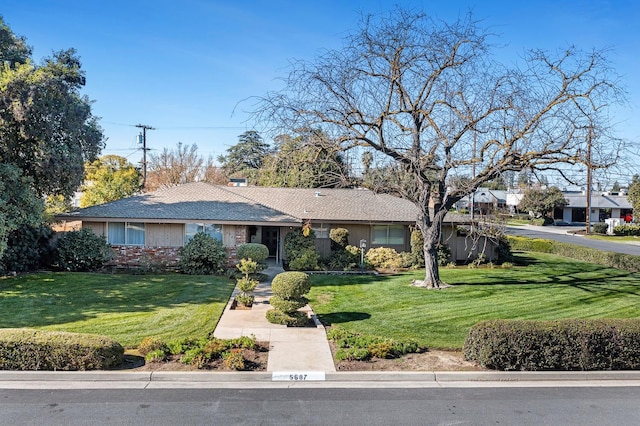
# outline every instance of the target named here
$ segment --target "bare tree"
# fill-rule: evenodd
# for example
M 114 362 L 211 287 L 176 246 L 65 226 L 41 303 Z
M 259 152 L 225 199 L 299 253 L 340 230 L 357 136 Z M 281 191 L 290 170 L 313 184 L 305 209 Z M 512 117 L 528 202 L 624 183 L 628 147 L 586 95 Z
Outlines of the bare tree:
M 458 201 L 482 185 L 508 171 L 553 170 L 564 175 L 567 167 L 584 162 L 588 131 L 595 129 L 598 137 L 591 140 L 591 168 L 611 164 L 618 151 L 618 142 L 610 135 L 606 112 L 609 105 L 624 100 L 603 51 L 582 52 L 572 47 L 553 53 L 536 50 L 527 53 L 521 66 L 506 67 L 494 60 L 488 34 L 470 15 L 450 24 L 434 20 L 425 15 L 397 8 L 387 16 L 365 16 L 358 31 L 346 39 L 343 49 L 329 51 L 312 60 L 294 63 L 282 91 L 270 93 L 261 98 L 254 113 L 255 120 L 288 128 L 318 127 L 340 142 L 345 150 L 360 146 L 375 150 L 408 174 L 396 192 L 416 204 L 420 212 L 416 224 L 423 234 L 426 265 L 424 285 L 428 287 L 440 286 L 436 247 L 441 238 L 441 226 L 448 210 Z M 455 176 L 471 176 L 463 186 L 448 188 L 446 183 Z
M 165 187 L 169 187 L 200 180 L 202 170 L 204 162 L 203 158 L 197 153 L 197 144 L 185 145 L 178 143 L 175 150 L 164 148 L 160 154 L 151 154 L 149 157 L 148 172 L 145 190 L 152 191 L 159 188 Z

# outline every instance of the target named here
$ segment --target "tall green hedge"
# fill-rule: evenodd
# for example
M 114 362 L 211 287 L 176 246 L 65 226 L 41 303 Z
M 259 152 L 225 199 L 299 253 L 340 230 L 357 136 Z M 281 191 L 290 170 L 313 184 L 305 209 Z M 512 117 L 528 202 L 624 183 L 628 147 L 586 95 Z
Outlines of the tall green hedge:
M 499 370 L 519 370 L 530 371 L 551 370 L 558 371 L 621 370 L 640 369 L 640 319 L 597 319 L 589 320 L 568 319 L 549 321 L 493 320 L 480 322 L 470 329 L 463 348 L 465 358 L 479 363 L 482 367 Z
M 528 251 L 548 253 L 614 268 L 625 270 L 632 272 L 640 272 L 640 256 L 631 255 L 604 251 L 574 244 L 567 243 L 544 239 L 534 239 L 525 237 L 513 236 L 507 236 L 512 250 L 521 251 Z
M 105 369 L 119 365 L 123 362 L 124 348 L 117 342 L 109 338 L 96 335 L 24 329 L 0 329 L 0 370 L 86 370 Z

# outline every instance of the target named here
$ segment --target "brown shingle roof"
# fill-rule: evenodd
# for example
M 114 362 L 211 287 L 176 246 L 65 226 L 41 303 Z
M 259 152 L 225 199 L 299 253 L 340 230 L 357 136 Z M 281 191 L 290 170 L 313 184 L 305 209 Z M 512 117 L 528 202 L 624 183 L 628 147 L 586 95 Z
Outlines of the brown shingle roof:
M 298 219 L 266 207 L 258 203 L 225 190 L 225 187 L 218 187 L 202 182 L 198 182 L 160 190 L 82 209 L 58 216 L 58 218 L 67 220 L 82 219 L 86 220 L 95 219 L 123 219 L 140 220 L 144 219 L 156 221 L 163 220 L 214 220 L 222 222 L 271 222 L 300 223 Z
M 415 223 L 419 211 L 410 201 L 386 194 L 379 194 L 363 189 L 319 189 L 217 186 L 201 182 L 172 187 L 87 208 L 57 216 L 58 219 L 69 220 L 101 221 L 106 219 L 137 220 L 150 222 L 196 220 L 230 223 L 260 223 L 299 224 L 307 220 L 340 223 L 360 222 L 371 223 Z M 446 221 L 465 222 L 469 220 L 448 213 Z

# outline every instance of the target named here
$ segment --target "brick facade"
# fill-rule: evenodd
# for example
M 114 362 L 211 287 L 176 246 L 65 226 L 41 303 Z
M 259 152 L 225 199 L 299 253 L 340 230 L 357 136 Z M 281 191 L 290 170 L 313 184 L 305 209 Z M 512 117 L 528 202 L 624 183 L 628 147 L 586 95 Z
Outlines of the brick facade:
M 175 269 L 179 260 L 179 247 L 153 247 L 131 246 L 112 246 L 115 254 L 114 258 L 109 265 L 118 269 Z M 245 226 L 235 226 L 235 246 L 226 248 L 228 255 L 228 266 L 234 266 L 237 262 L 237 246 L 246 243 L 247 235 L 247 231 Z

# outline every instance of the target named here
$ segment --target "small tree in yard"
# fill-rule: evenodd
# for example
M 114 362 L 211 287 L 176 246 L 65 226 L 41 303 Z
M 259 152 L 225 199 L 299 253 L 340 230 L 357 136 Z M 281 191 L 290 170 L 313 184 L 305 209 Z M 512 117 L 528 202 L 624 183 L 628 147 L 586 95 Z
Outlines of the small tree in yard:
M 591 147 L 590 168 L 605 167 L 615 162 L 620 143 L 609 132 L 608 106 L 624 99 L 603 51 L 582 52 L 572 47 L 551 53 L 535 49 L 524 56 L 522 66 L 499 64 L 493 55 L 490 37 L 470 15 L 447 24 L 424 14 L 397 8 L 387 16 L 365 16 L 356 32 L 348 36 L 341 48 L 324 52 L 312 60 L 294 62 L 282 90 L 266 94 L 258 103 L 253 118 L 273 128 L 274 134 L 286 133 L 289 129 L 318 128 L 345 150 L 355 149 L 375 152 L 377 165 L 398 174 L 379 188 L 412 201 L 418 209 L 417 227 L 423 234 L 425 259 L 425 287 L 439 287 L 441 282 L 437 262 L 437 249 L 445 216 L 456 203 L 480 187 L 508 172 L 556 170 L 560 173 L 574 165 L 583 164 L 589 138 Z M 463 185 L 451 187 L 447 184 L 453 179 L 472 175 Z
M 294 272 L 284 272 L 275 276 L 272 282 L 272 290 L 274 295 L 270 299 L 270 304 L 275 308 L 266 312 L 266 317 L 271 323 L 282 324 L 293 326 L 303 326 L 308 320 L 306 314 L 297 310 L 307 305 L 308 300 L 304 295 L 309 292 L 311 287 L 310 278 L 306 273 L 292 271 Z
M 524 193 L 522 198 L 518 206 L 518 210 L 528 212 L 536 218 L 550 218 L 556 208 L 562 208 L 568 205 L 568 201 L 564 196 L 560 189 L 556 187 L 552 187 L 547 189 L 535 188 L 527 189 Z
M 254 298 L 253 292 L 259 283 L 259 281 L 253 278 L 252 275 L 257 273 L 260 268 L 258 262 L 248 259 L 242 258 L 236 267 L 244 276 L 237 280 L 237 286 L 241 293 L 235 297 L 236 301 L 246 306 L 250 306 L 253 304 Z

